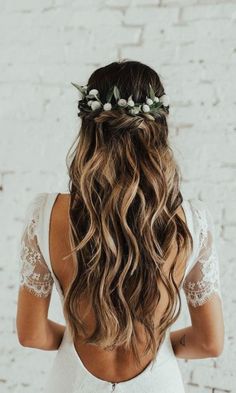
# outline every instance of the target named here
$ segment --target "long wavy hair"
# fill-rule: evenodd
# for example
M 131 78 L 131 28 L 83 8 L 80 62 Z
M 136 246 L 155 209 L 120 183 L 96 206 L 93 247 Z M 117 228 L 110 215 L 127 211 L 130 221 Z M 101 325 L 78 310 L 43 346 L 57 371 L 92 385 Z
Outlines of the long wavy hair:
M 98 345 L 107 351 L 120 346 L 132 350 L 136 364 L 140 365 L 137 326 L 143 326 L 147 341 L 144 354 L 151 351 L 154 358 L 169 326 L 178 318 L 181 307 L 181 298 L 175 278 L 175 272 L 180 253 L 187 258 L 192 249 L 192 238 L 187 226 L 177 213 L 183 199 L 179 189 L 180 181 L 180 172 L 168 140 L 167 116 L 169 112 L 168 107 L 153 121 L 142 113 L 138 116 L 131 116 L 122 108 L 105 111 L 97 110 L 80 114 L 81 120 L 80 130 L 67 155 L 67 164 L 69 175 L 70 205 L 69 209 L 70 235 L 73 259 L 75 264 L 75 275 L 65 295 L 64 314 L 73 338 L 79 337 L 82 342 Z M 95 89 L 99 91 L 102 102 L 106 102 L 106 93 L 112 86 L 117 85 L 122 97 L 127 99 L 132 94 L 135 102 L 144 102 L 149 92 L 149 83 L 153 88 L 156 96 L 161 97 L 165 92 L 159 76 L 152 68 L 138 61 L 122 60 L 109 64 L 94 71 L 87 82 L 88 89 Z M 94 316 L 95 330 L 89 336 L 85 319 L 87 313 L 81 315 L 80 307 L 85 299 Z M 157 327 L 154 323 L 154 314 L 161 297 L 161 284 L 169 298 Z M 165 267 L 165 262 L 176 244 L 176 253 L 167 273 Z M 179 307 L 175 316 L 177 302 Z

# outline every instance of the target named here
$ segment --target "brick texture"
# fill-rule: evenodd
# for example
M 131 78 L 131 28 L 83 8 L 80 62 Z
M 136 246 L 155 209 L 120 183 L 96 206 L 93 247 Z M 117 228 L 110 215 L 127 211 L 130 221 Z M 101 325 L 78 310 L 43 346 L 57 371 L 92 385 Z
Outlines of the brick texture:
M 16 339 L 15 320 L 19 264 L 17 249 L 25 208 L 31 198 L 36 192 L 51 191 L 67 191 L 67 173 L 64 159 L 78 129 L 77 108 L 77 95 L 70 81 L 84 83 L 94 69 L 117 59 L 126 58 L 143 61 L 153 67 L 159 72 L 171 102 L 169 121 L 170 139 L 182 172 L 182 189 L 185 197 L 199 197 L 207 203 L 214 217 L 216 230 L 224 305 L 226 338 L 224 352 L 219 358 L 190 361 L 178 360 L 186 387 L 186 393 L 236 392 L 235 359 L 235 348 L 236 296 L 234 291 L 236 276 L 235 261 L 236 197 L 235 125 L 236 101 L 235 79 L 236 53 L 236 1 L 218 0 L 122 0 L 118 1 L 108 0 L 41 0 L 35 3 L 29 0 L 13 1 L 1 0 L 0 29 L 1 50 L 0 63 L 0 86 L 1 151 L 0 158 L 0 209 L 2 228 L 0 242 L 1 250 L 0 273 L 0 294 L 2 307 L 0 317 L 0 391 L 4 393 L 38 393 L 42 391 L 47 373 L 55 354 L 21 347 Z M 63 319 L 57 295 L 54 291 L 49 315 L 59 321 Z M 183 312 L 173 328 L 180 328 L 190 321 L 183 298 Z

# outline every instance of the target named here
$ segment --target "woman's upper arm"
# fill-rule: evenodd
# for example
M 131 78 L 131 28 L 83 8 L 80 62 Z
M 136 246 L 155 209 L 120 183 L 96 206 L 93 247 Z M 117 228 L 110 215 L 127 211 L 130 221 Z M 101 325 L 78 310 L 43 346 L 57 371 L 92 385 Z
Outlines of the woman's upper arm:
M 53 279 L 50 271 L 40 249 L 37 236 L 38 212 L 35 207 L 35 203 L 31 203 L 28 209 L 19 245 L 20 273 L 20 279 L 18 296 L 16 324 L 19 341 L 24 345 L 26 345 L 43 336 L 43 331 L 46 324 L 47 318 L 53 283 Z
M 217 294 L 213 293 L 207 301 L 203 304 L 201 306 L 195 307 L 189 304 L 189 311 L 193 328 L 196 332 L 196 334 L 199 339 L 199 344 L 207 350 L 211 355 L 213 357 L 219 356 L 222 352 L 224 347 L 224 320 L 221 300 Z
M 220 278 L 219 261 L 216 247 L 215 230 L 211 213 L 207 207 L 197 212 L 201 225 L 198 256 L 193 266 L 187 275 L 183 283 L 183 289 L 185 293 L 191 319 L 192 325 L 201 341 L 200 344 L 206 347 L 212 354 L 212 356 L 217 356 L 223 351 L 224 343 L 224 322 L 223 307 Z

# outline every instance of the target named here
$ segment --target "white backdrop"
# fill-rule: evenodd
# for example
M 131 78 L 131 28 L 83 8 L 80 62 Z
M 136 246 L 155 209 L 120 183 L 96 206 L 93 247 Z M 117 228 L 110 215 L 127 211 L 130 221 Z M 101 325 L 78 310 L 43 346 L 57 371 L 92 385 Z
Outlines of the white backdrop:
M 235 82 L 236 54 L 236 1 L 190 0 L 118 0 L 44 0 L 36 1 L 24 0 L 14 1 L 0 0 L 0 39 L 1 45 L 0 68 L 0 117 L 1 121 L 0 190 L 1 237 L 0 284 L 1 309 L 0 320 L 0 392 L 37 393 L 42 391 L 45 376 L 55 354 L 21 347 L 18 343 L 15 331 L 15 318 L 19 262 L 17 256 L 17 243 L 26 206 L 35 193 L 47 191 L 66 192 L 68 179 L 65 162 L 65 157 L 79 126 L 77 115 L 77 92 L 70 82 L 86 83 L 89 75 L 98 67 L 122 58 L 141 61 L 155 68 L 160 75 L 171 101 L 169 124 L 171 142 L 182 171 L 182 188 L 184 197 L 199 197 L 208 204 L 215 221 L 224 304 L 226 336 L 224 353 L 218 358 L 190 361 L 178 360 L 183 374 L 187 393 L 206 393 L 235 392 L 236 387 L 235 364 L 235 327 L 236 317 L 235 270 L 236 180 L 235 141 L 236 125 L 236 97 Z M 50 314 L 58 320 L 62 318 L 57 296 L 54 292 Z M 183 313 L 173 328 L 182 327 L 189 321 L 186 306 L 183 302 Z

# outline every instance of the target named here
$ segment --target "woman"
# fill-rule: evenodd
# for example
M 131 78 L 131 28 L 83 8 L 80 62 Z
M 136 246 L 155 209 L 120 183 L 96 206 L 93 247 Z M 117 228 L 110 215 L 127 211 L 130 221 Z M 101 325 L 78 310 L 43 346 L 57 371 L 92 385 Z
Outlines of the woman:
M 79 135 L 69 161 L 69 193 L 39 193 L 31 202 L 28 208 L 21 240 L 21 278 L 18 301 L 17 330 L 20 343 L 24 346 L 49 350 L 58 350 L 47 384 L 46 391 L 52 393 L 93 392 L 136 392 L 181 393 L 185 390 L 176 358 L 195 359 L 219 356 L 223 351 L 224 331 L 218 260 L 215 245 L 212 217 L 206 205 L 198 199 L 183 199 L 180 189 L 180 174 L 168 141 L 167 117 L 169 112 L 169 101 L 158 74 L 148 66 L 137 61 L 124 60 L 112 63 L 93 72 L 86 86 L 74 85 L 80 93 L 78 105 L 81 124 Z M 60 296 L 67 326 L 48 320 L 48 311 L 53 283 Z M 191 325 L 170 333 L 170 328 L 179 316 L 181 308 L 180 288 L 185 292 L 191 318 Z

